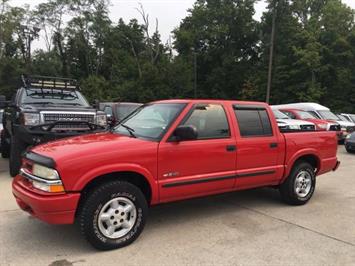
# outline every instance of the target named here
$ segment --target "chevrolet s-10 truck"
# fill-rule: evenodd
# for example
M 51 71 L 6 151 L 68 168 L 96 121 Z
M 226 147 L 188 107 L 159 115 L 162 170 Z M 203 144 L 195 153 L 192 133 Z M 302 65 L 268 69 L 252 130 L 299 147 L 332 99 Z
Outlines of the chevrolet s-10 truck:
M 290 205 L 302 205 L 309 201 L 315 190 L 317 176 L 337 169 L 339 162 L 337 158 L 337 141 L 336 132 L 329 131 L 297 132 L 281 133 L 270 107 L 266 103 L 217 100 L 166 100 L 146 104 L 140 107 L 109 132 L 72 137 L 36 146 L 24 155 L 20 173 L 13 181 L 13 193 L 20 207 L 35 217 L 51 224 L 70 224 L 76 222 L 87 240 L 97 249 L 106 250 L 123 247 L 131 243 L 141 234 L 147 218 L 148 207 L 162 203 L 215 194 L 267 186 L 279 188 L 281 199 Z

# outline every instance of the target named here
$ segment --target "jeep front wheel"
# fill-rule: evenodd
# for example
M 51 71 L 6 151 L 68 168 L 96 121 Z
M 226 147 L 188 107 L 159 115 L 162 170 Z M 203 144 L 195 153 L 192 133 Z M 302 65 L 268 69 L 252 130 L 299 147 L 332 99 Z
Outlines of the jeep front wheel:
M 26 145 L 14 137 L 11 137 L 10 146 L 9 168 L 9 169 L 11 177 L 15 177 L 19 172 L 21 165 L 21 160 L 22 152 L 26 149 Z
M 123 247 L 128 245 L 134 241 L 140 234 L 144 227 L 148 210 L 147 202 L 142 192 L 135 186 L 127 182 L 119 181 L 111 181 L 100 186 L 92 191 L 86 200 L 83 202 L 78 215 L 79 225 L 84 236 L 95 248 L 102 250 L 109 250 Z

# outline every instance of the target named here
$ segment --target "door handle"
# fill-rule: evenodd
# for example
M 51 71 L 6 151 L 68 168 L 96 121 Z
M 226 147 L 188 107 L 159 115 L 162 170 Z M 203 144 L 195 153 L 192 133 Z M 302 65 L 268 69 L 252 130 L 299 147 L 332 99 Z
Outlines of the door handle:
M 278 144 L 276 143 L 270 143 L 270 148 L 277 148 L 278 146 Z
M 237 149 L 236 145 L 227 145 L 226 147 L 226 151 L 229 152 L 237 151 L 235 150 Z

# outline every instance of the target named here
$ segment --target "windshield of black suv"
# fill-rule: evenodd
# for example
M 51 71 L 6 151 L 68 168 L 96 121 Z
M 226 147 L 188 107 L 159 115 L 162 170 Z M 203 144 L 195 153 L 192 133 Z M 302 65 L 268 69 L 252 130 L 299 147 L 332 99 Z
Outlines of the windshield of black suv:
M 290 118 L 286 115 L 280 111 L 279 110 L 275 110 L 274 108 L 273 112 L 275 116 L 276 119 L 292 119 Z
M 338 121 L 340 120 L 335 114 L 330 111 L 326 110 L 321 110 L 317 112 L 321 115 L 321 116 L 323 119 L 328 120 L 334 120 Z
M 156 140 L 159 140 L 172 123 L 184 108 L 185 104 L 161 103 L 155 103 L 151 104 L 145 105 L 139 108 L 121 122 L 118 126 L 113 129 L 113 132 L 134 137 Z
M 57 89 L 44 89 L 30 88 L 28 89 L 24 89 L 21 96 L 20 101 L 21 104 L 31 104 L 64 105 L 71 105 L 88 107 L 89 105 L 83 95 L 78 91 L 73 91 Z

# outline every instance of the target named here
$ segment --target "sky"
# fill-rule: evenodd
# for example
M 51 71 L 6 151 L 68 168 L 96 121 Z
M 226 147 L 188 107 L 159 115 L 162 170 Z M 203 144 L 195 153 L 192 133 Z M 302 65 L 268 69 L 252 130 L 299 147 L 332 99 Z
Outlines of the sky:
M 161 39 L 163 43 L 166 43 L 169 38 L 171 31 L 178 27 L 181 21 L 188 13 L 188 9 L 192 7 L 195 0 L 111 0 L 110 13 L 110 17 L 113 22 L 117 22 L 121 17 L 127 22 L 133 18 L 137 18 L 141 23 L 141 18 L 136 8 L 139 7 L 139 2 L 143 5 L 147 14 L 149 14 L 150 20 L 151 30 L 155 30 L 155 18 L 157 18 L 159 22 L 159 31 L 161 35 Z M 27 4 L 32 8 L 39 4 L 39 3 L 46 2 L 45 0 L 10 0 L 10 5 L 21 6 Z M 264 0 L 260 0 L 256 5 L 256 12 L 254 18 L 259 20 L 266 7 L 266 4 Z M 44 40 L 41 39 L 33 43 L 34 49 L 44 47 Z M 341 0 L 345 3 L 355 9 L 355 0 Z

